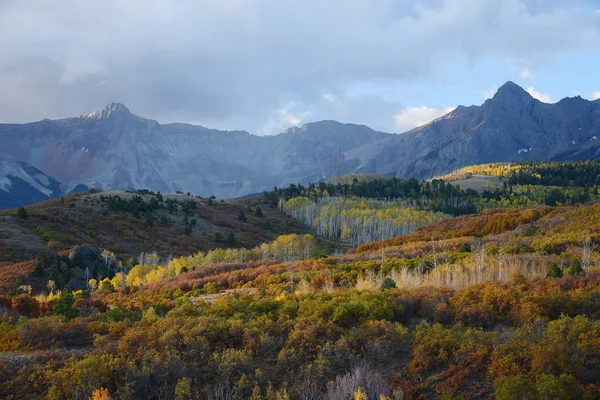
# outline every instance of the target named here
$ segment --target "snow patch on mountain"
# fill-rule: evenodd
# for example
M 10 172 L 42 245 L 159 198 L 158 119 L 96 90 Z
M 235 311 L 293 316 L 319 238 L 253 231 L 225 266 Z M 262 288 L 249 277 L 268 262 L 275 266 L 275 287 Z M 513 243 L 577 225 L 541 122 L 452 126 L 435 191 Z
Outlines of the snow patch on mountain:
M 66 193 L 61 187 L 61 183 L 54 178 L 45 174 L 38 169 L 25 162 L 16 160 L 12 157 L 8 155 L 0 153 L 0 209 L 6 209 L 24 205 L 32 204 L 37 202 L 60 196 Z M 86 191 L 88 187 L 79 186 L 72 189 L 76 191 Z
M 529 148 L 522 148 L 518 150 L 518 154 L 524 153 L 528 153 L 529 152 L 534 148 L 530 147 L 527 147 Z
M 52 195 L 53 191 L 47 187 L 50 183 L 48 178 L 40 174 L 33 176 L 27 173 L 23 168 L 22 164 L 16 161 L 11 157 L 3 154 L 0 159 L 0 189 L 10 193 L 14 177 L 15 178 L 19 178 L 40 192 L 49 197 Z M 46 186 L 42 185 L 44 184 L 39 182 L 45 180 Z
M 35 174 L 33 177 L 35 178 L 37 182 L 46 187 L 48 187 L 51 183 L 49 177 L 45 176 L 47 175 L 39 174 Z
M 9 192 L 10 191 L 11 183 L 12 183 L 8 176 L 0 176 L 0 190 L 2 190 L 6 192 Z M 2 173 L 0 170 L 0 174 L 2 174 Z

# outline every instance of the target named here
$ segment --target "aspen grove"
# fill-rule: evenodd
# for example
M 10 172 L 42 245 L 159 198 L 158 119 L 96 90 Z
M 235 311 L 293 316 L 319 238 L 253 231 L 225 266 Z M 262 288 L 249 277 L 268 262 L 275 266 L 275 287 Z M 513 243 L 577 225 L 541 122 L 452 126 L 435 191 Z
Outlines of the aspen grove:
M 354 247 L 362 244 L 407 234 L 413 232 L 416 228 L 438 222 L 450 217 L 443 213 L 417 209 L 393 200 L 380 200 L 351 197 L 325 197 L 312 200 L 305 197 L 296 197 L 288 200 L 280 200 L 279 205 L 282 211 L 313 228 L 317 235 L 327 238 L 337 238 Z

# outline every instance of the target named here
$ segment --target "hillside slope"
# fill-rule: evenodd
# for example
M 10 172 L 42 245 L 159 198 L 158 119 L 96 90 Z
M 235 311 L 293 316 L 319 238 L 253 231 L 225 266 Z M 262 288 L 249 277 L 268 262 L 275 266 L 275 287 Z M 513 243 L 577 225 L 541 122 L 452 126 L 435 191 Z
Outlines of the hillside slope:
M 248 252 L 217 252 L 180 257 L 163 264 L 135 265 L 126 275 L 93 283 L 89 291 L 63 291 L 35 296 L 13 289 L 0 297 L 4 312 L 0 334 L 2 354 L 0 396 L 18 398 L 88 398 L 94 394 L 122 398 L 220 398 L 225 390 L 234 398 L 306 398 L 307 392 L 316 399 L 424 399 L 461 398 L 466 400 L 531 398 L 599 399 L 600 393 L 600 255 L 592 244 L 600 239 L 600 203 L 596 202 L 581 205 L 494 210 L 444 221 L 387 241 L 382 257 L 381 242 L 370 243 L 353 252 L 334 256 L 288 260 L 285 240 L 278 243 L 277 256 L 262 247 Z M 34 378 L 36 385 L 25 385 Z
M 283 234 L 308 231 L 300 222 L 286 216 L 261 198 L 241 201 L 221 201 L 199 198 L 182 194 L 161 195 L 162 201 L 158 201 L 156 196 L 147 192 L 131 193 L 120 191 L 68 195 L 64 200 L 54 199 L 26 207 L 28 219 L 16 218 L 16 210 L 0 211 L 0 266 L 33 259 L 41 251 L 55 251 L 70 250 L 73 246 L 85 244 L 108 249 L 125 257 L 136 257 L 142 252 L 157 252 L 163 257 L 178 256 L 225 246 L 236 247 L 253 247 Z M 158 208 L 148 211 L 141 208 L 139 212 L 121 209 L 126 206 L 111 207 L 110 198 L 117 198 L 127 201 L 138 198 L 146 204 L 156 201 Z M 222 242 L 214 242 L 217 232 L 222 235 Z M 234 235 L 235 243 L 226 242 L 230 234 Z M 255 216 L 258 206 L 262 211 L 262 217 Z M 239 220 L 240 212 L 244 213 L 246 221 Z M 171 212 L 168 205 L 170 201 L 174 201 Z M 186 235 L 186 226 L 191 227 Z

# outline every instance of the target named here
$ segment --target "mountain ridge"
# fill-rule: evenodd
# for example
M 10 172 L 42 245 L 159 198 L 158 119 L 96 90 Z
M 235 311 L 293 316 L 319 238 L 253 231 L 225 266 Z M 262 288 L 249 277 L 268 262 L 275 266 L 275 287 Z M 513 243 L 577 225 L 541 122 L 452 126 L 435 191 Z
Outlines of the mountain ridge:
M 248 193 L 259 192 L 296 181 L 320 180 L 320 171 L 335 160 L 344 151 L 385 135 L 364 126 L 343 124 L 334 122 L 307 124 L 299 128 L 290 128 L 289 133 L 272 136 L 257 136 L 244 131 L 220 131 L 195 125 L 175 123 L 162 125 L 156 121 L 136 116 L 120 103 L 112 103 L 100 111 L 72 118 L 56 120 L 45 120 L 28 124 L 0 124 L 0 148 L 10 148 L 14 157 L 27 162 L 68 185 L 82 184 L 105 189 L 136 189 L 145 188 L 166 192 L 184 191 L 202 195 L 234 198 Z
M 294 183 L 308 183 L 354 173 L 373 173 L 401 177 L 431 178 L 468 165 L 502 161 L 592 158 L 600 157 L 600 101 L 589 101 L 579 97 L 563 99 L 554 104 L 542 103 L 514 82 L 509 81 L 500 87 L 492 98 L 480 105 L 460 106 L 429 123 L 400 134 L 378 132 L 364 125 L 343 123 L 331 120 L 306 123 L 299 127 L 291 127 L 274 136 L 259 136 L 242 130 L 222 131 L 197 125 L 178 123 L 161 124 L 154 120 L 137 116 L 121 103 L 110 103 L 102 110 L 72 118 L 46 120 L 25 124 L 0 124 L 0 149 L 10 149 L 11 156 L 27 163 L 66 185 L 73 186 L 80 184 L 105 189 L 148 189 L 165 192 L 190 192 L 195 195 L 234 198 Z
M 347 155 L 346 161 L 359 165 L 357 172 L 392 174 L 399 177 L 411 176 L 427 178 L 469 165 L 500 161 L 524 161 L 528 160 L 597 158 L 600 154 L 597 140 L 600 135 L 600 103 L 579 98 L 566 98 L 554 104 L 544 103 L 532 97 L 529 93 L 511 81 L 500 88 L 496 94 L 480 106 L 460 107 L 426 125 L 415 128 L 403 134 L 388 138 L 385 143 L 376 144 L 377 148 L 366 146 L 354 150 Z M 408 156 L 401 159 L 394 157 L 407 147 L 412 150 Z

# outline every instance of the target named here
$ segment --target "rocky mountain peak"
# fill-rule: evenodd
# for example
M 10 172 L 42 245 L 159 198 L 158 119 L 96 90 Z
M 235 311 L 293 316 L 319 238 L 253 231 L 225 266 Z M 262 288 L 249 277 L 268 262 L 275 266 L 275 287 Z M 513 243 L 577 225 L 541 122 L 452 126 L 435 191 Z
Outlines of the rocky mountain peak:
M 525 90 L 514 82 L 508 81 L 498 89 L 495 95 L 484 103 L 484 110 L 495 114 L 499 112 L 504 115 L 510 115 L 510 119 L 519 114 L 524 110 L 530 110 L 535 104 L 536 100 Z
M 106 106 L 103 111 L 109 112 L 124 113 L 130 113 L 129 109 L 127 107 L 120 103 L 114 102 L 112 102 Z
M 497 100 L 512 100 L 529 101 L 533 98 L 528 92 L 518 85 L 511 81 L 508 81 L 498 89 L 498 90 L 492 99 Z
M 131 116 L 131 113 L 127 107 L 120 103 L 112 102 L 105 107 L 101 112 L 104 118 L 118 117 L 127 116 Z
M 120 103 L 114 102 L 110 102 L 103 110 L 92 113 L 87 115 L 86 118 L 97 119 L 126 119 L 132 117 L 133 115 L 126 106 Z

